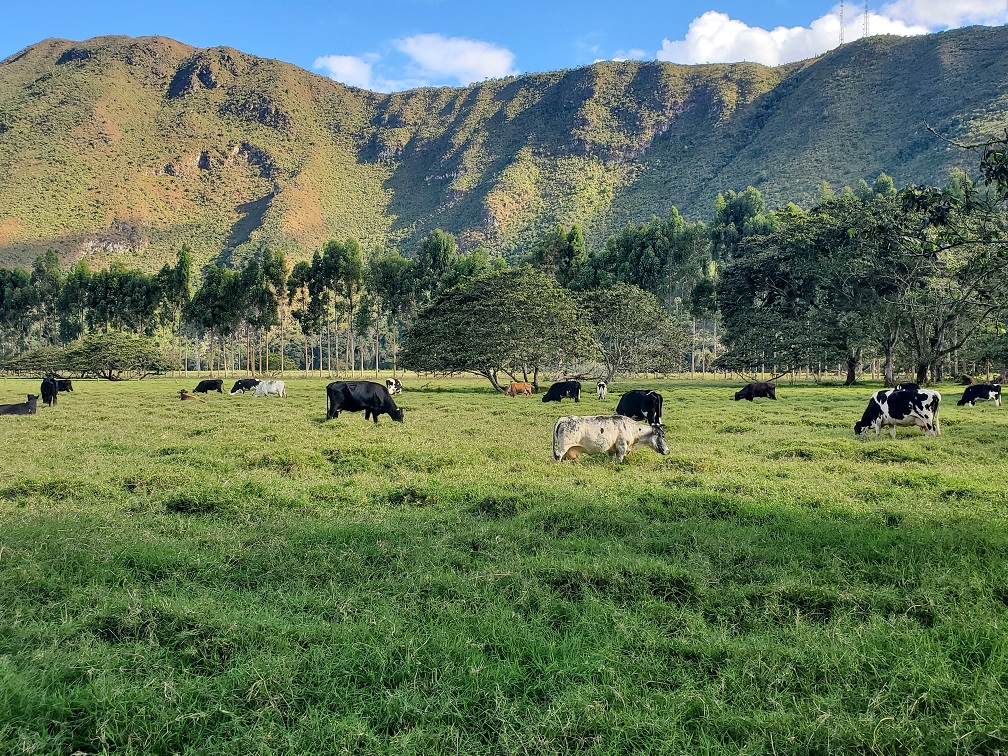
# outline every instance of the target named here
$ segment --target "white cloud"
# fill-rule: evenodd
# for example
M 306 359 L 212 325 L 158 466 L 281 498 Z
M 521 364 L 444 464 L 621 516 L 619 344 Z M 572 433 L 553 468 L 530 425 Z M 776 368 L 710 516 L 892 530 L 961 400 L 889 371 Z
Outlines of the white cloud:
M 314 69 L 324 71 L 326 76 L 348 85 L 364 88 L 372 88 L 374 84 L 372 68 L 372 63 L 360 57 L 345 55 L 327 55 L 316 58 L 313 64 Z
M 660 60 L 683 63 L 754 61 L 769 65 L 777 65 L 816 56 L 838 45 L 840 34 L 839 6 L 832 11 L 812 21 L 809 26 L 779 27 L 770 30 L 750 26 L 723 13 L 708 11 L 691 22 L 684 39 L 678 40 L 664 39 L 656 57 Z M 869 14 L 869 34 L 913 35 L 970 24 L 1000 25 L 1008 22 L 1008 0 L 892 0 Z M 863 36 L 864 17 L 859 3 L 848 3 L 844 20 L 844 39 L 849 42 Z
M 368 53 L 362 56 L 342 55 L 327 55 L 316 58 L 313 68 L 336 80 L 348 85 L 386 93 L 450 82 L 465 85 L 486 79 L 515 75 L 519 73 L 514 67 L 515 55 L 508 50 L 483 41 L 460 38 L 450 38 L 437 34 L 421 34 L 394 41 L 392 50 L 386 49 L 386 54 Z
M 514 64 L 515 56 L 511 51 L 484 41 L 455 37 L 445 37 L 439 34 L 419 34 L 396 41 L 395 48 L 410 58 L 420 77 L 432 79 L 454 79 L 462 86 L 489 78 L 499 78 L 517 74 Z
M 815 20 L 807 27 L 778 27 L 771 30 L 750 26 L 721 12 L 709 11 L 691 22 L 684 40 L 671 41 L 666 38 L 656 55 L 659 60 L 681 63 L 688 63 L 754 61 L 772 66 L 813 57 L 837 46 L 839 41 L 840 17 L 838 13 L 829 13 Z M 871 34 L 887 34 L 910 35 L 928 33 L 928 28 L 922 25 L 912 25 L 902 21 L 870 12 L 869 29 Z M 863 15 L 845 16 L 844 30 L 845 40 L 852 41 L 863 34 Z

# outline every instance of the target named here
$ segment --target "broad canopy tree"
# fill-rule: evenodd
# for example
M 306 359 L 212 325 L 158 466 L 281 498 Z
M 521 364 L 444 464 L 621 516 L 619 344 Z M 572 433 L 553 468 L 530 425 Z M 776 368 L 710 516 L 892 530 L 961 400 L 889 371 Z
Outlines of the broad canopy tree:
M 481 277 L 439 295 L 419 313 L 403 336 L 402 363 L 408 369 L 419 371 L 468 372 L 485 377 L 497 391 L 503 391 L 501 373 L 513 380 L 530 380 L 537 385 L 539 372 L 547 369 L 554 370 L 594 355 L 595 343 L 589 323 L 569 292 L 547 276 L 526 266 Z

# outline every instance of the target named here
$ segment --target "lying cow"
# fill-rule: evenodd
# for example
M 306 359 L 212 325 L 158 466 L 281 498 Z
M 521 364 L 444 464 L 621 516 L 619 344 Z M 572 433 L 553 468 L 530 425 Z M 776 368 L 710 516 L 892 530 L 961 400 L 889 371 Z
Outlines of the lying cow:
M 533 388 L 531 383 L 523 382 L 512 382 L 503 393 L 506 396 L 512 397 L 522 395 L 531 396 L 533 392 Z
M 957 402 L 957 406 L 963 406 L 968 404 L 972 407 L 978 401 L 994 401 L 997 407 L 1001 406 L 1001 384 L 976 384 L 966 388 L 961 399 Z
M 203 379 L 205 380 L 200 380 L 198 386 L 194 389 L 194 393 L 206 393 L 210 391 L 216 391 L 222 394 L 223 379 Z
M 191 400 L 205 403 L 207 399 L 195 395 L 190 393 L 185 389 L 180 389 L 180 400 L 182 401 Z
M 282 398 L 286 397 L 285 385 L 284 381 L 278 380 L 267 380 L 259 383 L 255 388 L 253 397 L 265 397 L 269 395 L 274 395 Z
M 664 429 L 660 424 L 642 425 L 625 416 L 566 416 L 558 419 L 553 429 L 553 456 L 555 460 L 575 459 L 581 454 L 607 454 L 617 462 L 622 462 L 627 454 L 639 448 L 648 447 L 663 455 L 671 453 L 664 438 Z
M 400 380 L 395 378 L 385 380 L 386 387 L 390 395 L 402 394 L 402 384 Z
M 51 407 L 57 405 L 58 387 L 55 379 L 50 377 L 45 377 L 41 383 L 40 392 L 42 399 L 44 405 Z
M 259 385 L 260 381 L 254 378 L 246 378 L 237 380 L 228 395 L 244 394 L 247 391 L 252 391 Z
M 597 384 L 597 391 L 598 399 L 603 400 L 606 398 L 607 392 L 607 383 L 603 380 L 599 380 Z
M 6 404 L 0 405 L 0 415 L 33 415 L 37 413 L 37 405 L 38 395 L 27 394 L 27 402 L 16 404 Z
M 366 381 L 337 381 L 327 385 L 327 419 L 338 418 L 340 411 L 365 411 L 365 420 L 373 418 L 376 425 L 380 414 L 388 414 L 393 421 L 404 422 L 404 411 L 397 407 L 386 387 L 377 383 Z
M 926 436 L 940 436 L 939 412 L 941 397 L 938 391 L 922 389 L 913 390 L 894 389 L 877 391 L 871 398 L 861 420 L 854 425 L 855 435 L 865 435 L 871 429 L 875 429 L 876 437 L 880 436 L 882 426 L 890 426 L 891 438 L 896 439 L 896 426 L 913 426 L 922 427 Z
M 579 402 L 581 391 L 581 383 L 574 380 L 553 383 L 543 397 L 542 402 L 548 402 L 553 401 L 560 402 L 564 398 L 573 398 L 575 402 Z
M 617 405 L 616 414 L 632 418 L 636 420 L 646 420 L 650 425 L 662 424 L 662 412 L 663 398 L 661 394 L 654 391 L 640 390 L 632 390 L 622 395 Z
M 775 388 L 775 384 L 767 382 L 751 382 L 735 393 L 734 398 L 737 401 L 744 399 L 752 402 L 756 398 L 768 398 L 776 401 Z

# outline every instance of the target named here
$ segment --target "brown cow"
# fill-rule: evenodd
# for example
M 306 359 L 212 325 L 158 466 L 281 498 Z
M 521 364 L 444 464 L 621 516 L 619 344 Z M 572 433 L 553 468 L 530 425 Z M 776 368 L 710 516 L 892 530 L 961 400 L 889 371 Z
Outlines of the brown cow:
M 505 396 L 513 397 L 519 395 L 532 396 L 533 392 L 533 388 L 531 383 L 523 382 L 512 382 L 504 392 Z
M 206 401 L 204 398 L 191 394 L 185 389 L 180 389 L 180 400 L 184 401 L 187 400 L 192 400 L 205 403 Z

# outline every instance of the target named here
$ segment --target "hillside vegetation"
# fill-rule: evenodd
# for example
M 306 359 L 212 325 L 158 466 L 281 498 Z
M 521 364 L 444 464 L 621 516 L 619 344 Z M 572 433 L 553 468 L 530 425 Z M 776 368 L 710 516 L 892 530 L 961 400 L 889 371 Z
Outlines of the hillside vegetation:
M 286 63 L 250 56 L 230 48 L 197 49 L 166 38 L 100 37 L 80 43 L 50 38 L 0 62 L 0 265 L 26 264 L 50 247 L 68 264 L 85 257 L 93 267 L 117 260 L 152 270 L 172 259 L 182 243 L 192 248 L 197 262 L 241 260 L 265 245 L 302 260 L 328 239 L 357 238 L 366 250 L 382 244 L 411 254 L 418 240 L 436 227 L 455 233 L 465 248 L 481 245 L 514 256 L 556 223 L 579 223 L 594 246 L 628 222 L 666 215 L 674 205 L 689 217 L 706 219 L 718 192 L 755 185 L 771 204 L 811 200 L 823 179 L 842 186 L 886 172 L 899 184 L 943 181 L 950 168 L 975 165 L 971 155 L 929 134 L 925 123 L 952 138 L 967 140 L 998 134 L 1008 122 L 1008 28 L 969 28 L 920 38 L 875 37 L 853 43 L 811 61 L 775 68 L 749 63 L 689 66 L 652 62 L 601 62 L 589 67 L 489 81 L 463 88 L 430 88 L 386 95 L 351 88 Z

